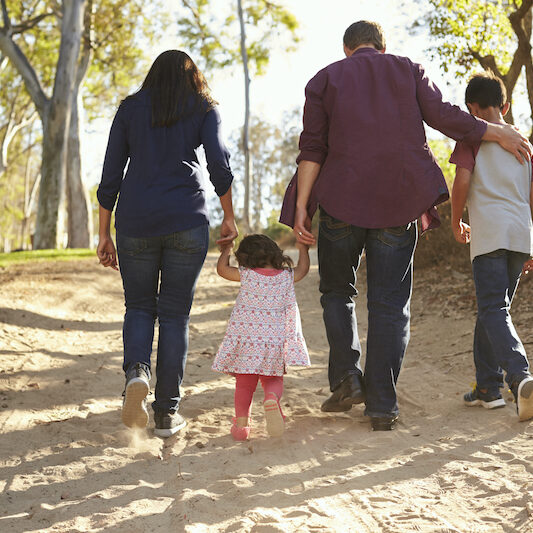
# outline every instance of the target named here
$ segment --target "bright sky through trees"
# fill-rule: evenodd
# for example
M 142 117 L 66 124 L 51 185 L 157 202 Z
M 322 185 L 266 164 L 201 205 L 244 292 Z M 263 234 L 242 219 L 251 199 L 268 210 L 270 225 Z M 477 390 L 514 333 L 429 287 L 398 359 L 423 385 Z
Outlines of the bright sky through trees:
M 399 1 L 390 0 L 283 0 L 284 5 L 290 9 L 299 21 L 301 41 L 296 51 L 288 54 L 274 51 L 265 76 L 252 79 L 251 90 L 252 112 L 271 122 L 279 122 L 283 111 L 303 106 L 305 84 L 316 72 L 328 64 L 343 58 L 342 39 L 345 29 L 350 23 L 363 19 L 377 21 L 384 27 L 388 52 L 400 55 L 407 55 L 413 60 L 422 63 L 447 99 L 462 104 L 463 87 L 447 87 L 437 64 L 431 64 L 424 51 L 428 44 L 426 32 L 416 37 L 409 35 L 408 29 L 418 13 L 401 9 Z M 214 96 L 220 105 L 225 137 L 229 137 L 230 132 L 242 126 L 244 110 L 243 99 L 244 87 L 240 67 L 233 70 L 212 74 L 208 80 Z M 86 167 L 88 183 L 92 185 L 99 181 L 107 137 L 112 117 L 116 109 L 117 102 L 109 102 L 109 116 L 92 125 L 86 146 L 90 144 Z M 169 23 L 167 34 L 151 52 L 152 61 L 161 52 L 167 49 L 180 47 L 175 25 Z M 173 0 L 167 0 L 170 12 L 178 4 Z M 231 0 L 213 0 L 214 8 L 218 2 Z M 131 92 L 138 87 L 132 86 Z

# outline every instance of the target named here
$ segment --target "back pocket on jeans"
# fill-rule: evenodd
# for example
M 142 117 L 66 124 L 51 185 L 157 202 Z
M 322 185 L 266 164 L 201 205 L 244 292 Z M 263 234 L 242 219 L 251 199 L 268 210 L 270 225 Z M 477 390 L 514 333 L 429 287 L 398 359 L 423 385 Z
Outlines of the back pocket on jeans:
M 174 245 L 176 249 L 189 254 L 196 254 L 203 253 L 207 250 L 209 237 L 209 227 L 206 223 L 205 225 L 198 226 L 190 229 L 179 231 L 174 234 Z
M 141 253 L 148 248 L 148 243 L 147 239 L 143 238 L 130 237 L 117 233 L 117 248 L 119 252 L 125 254 L 133 256 Z
M 380 229 L 377 236 L 380 241 L 385 244 L 392 247 L 403 247 L 409 244 L 412 239 L 412 234 L 415 230 L 415 222 L 402 226 Z
M 321 210 L 319 221 L 319 232 L 330 241 L 336 241 L 348 237 L 351 233 L 351 225 L 334 218 L 322 211 Z

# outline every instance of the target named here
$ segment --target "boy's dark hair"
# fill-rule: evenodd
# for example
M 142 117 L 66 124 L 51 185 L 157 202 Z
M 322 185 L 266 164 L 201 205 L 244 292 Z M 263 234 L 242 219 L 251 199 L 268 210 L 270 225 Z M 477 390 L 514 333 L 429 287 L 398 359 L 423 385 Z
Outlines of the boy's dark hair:
M 344 43 L 349 50 L 353 50 L 362 44 L 372 44 L 377 50 L 381 50 L 385 48 L 385 40 L 382 28 L 378 23 L 362 20 L 352 24 L 346 29 L 343 40 Z
M 490 107 L 496 107 L 500 109 L 503 107 L 507 99 L 505 86 L 500 78 L 495 76 L 492 72 L 488 71 L 473 76 L 469 81 L 465 93 L 465 103 L 469 104 L 476 103 L 483 109 Z
M 270 265 L 275 269 L 292 268 L 293 263 L 290 257 L 286 256 L 274 241 L 265 235 L 257 234 L 253 234 L 245 237 L 241 242 L 235 253 L 236 258 L 240 266 L 247 268 L 261 268 Z

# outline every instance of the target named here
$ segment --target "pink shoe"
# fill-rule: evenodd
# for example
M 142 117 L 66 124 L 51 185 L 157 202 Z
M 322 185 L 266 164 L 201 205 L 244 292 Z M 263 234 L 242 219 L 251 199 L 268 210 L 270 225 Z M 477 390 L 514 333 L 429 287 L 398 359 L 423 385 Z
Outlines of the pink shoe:
M 244 441 L 249 439 L 251 428 L 250 426 L 240 427 L 236 427 L 236 418 L 232 418 L 233 423 L 230 431 L 235 441 Z
M 284 421 L 285 417 L 283 416 L 279 402 L 273 393 L 269 393 L 275 398 L 265 400 L 263 404 L 267 429 L 268 434 L 273 437 L 278 437 L 282 435 L 284 431 Z

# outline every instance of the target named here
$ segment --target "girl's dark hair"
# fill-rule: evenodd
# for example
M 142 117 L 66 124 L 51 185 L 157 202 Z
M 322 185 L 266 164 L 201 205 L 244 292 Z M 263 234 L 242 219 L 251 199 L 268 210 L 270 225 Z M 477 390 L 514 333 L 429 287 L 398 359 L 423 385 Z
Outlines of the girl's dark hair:
M 176 50 L 167 50 L 159 55 L 154 61 L 139 91 L 148 89 L 151 95 L 152 117 L 152 127 L 167 127 L 188 116 L 198 111 L 211 109 L 216 103 L 210 95 L 208 84 L 203 75 L 189 55 L 182 51 Z
M 484 72 L 473 76 L 468 83 L 465 93 L 465 103 L 477 103 L 483 109 L 490 107 L 495 107 L 501 109 L 507 101 L 506 89 L 502 80 L 489 70 Z
M 240 266 L 247 268 L 261 268 L 270 265 L 275 269 L 292 268 L 293 262 L 290 257 L 284 255 L 282 251 L 274 241 L 265 235 L 257 234 L 245 236 L 235 253 L 236 258 Z

